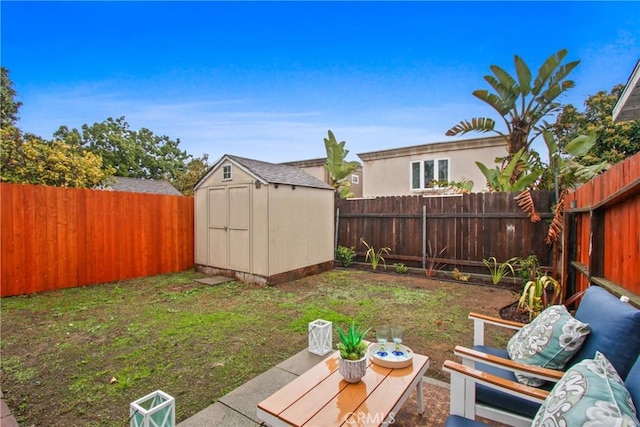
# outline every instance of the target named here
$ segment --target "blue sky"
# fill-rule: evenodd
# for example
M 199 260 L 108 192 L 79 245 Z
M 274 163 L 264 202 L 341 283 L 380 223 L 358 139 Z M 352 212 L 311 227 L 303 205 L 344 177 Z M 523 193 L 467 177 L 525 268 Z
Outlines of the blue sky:
M 330 128 L 339 140 L 345 140 L 350 160 L 358 160 L 354 154 L 452 139 L 443 133 L 461 120 L 477 116 L 495 117 L 491 109 L 471 95 L 472 90 L 489 88 L 483 77 L 494 63 L 512 73 L 514 53 L 524 58 L 534 73 L 550 54 L 562 48 L 569 49 L 568 60 L 582 60 L 571 76 L 577 85 L 561 101 L 581 107 L 588 96 L 626 82 L 640 56 L 640 2 L 155 2 L 1 2 L 1 63 L 8 68 L 21 102 L 19 128 L 49 139 L 59 126 L 77 127 L 124 115 L 132 129 L 148 128 L 157 134 L 180 140 L 180 147 L 196 157 L 207 153 L 211 162 L 228 153 L 273 162 L 309 159 L 325 156 L 323 140 Z

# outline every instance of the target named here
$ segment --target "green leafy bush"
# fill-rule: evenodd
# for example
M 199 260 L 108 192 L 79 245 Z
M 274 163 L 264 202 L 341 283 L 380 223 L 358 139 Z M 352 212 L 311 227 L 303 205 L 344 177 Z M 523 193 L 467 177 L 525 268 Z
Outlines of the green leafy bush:
M 394 263 L 395 272 L 399 274 L 407 274 L 409 269 L 408 268 L 407 266 L 402 263 Z
M 336 253 L 336 257 L 338 261 L 340 261 L 343 267 L 348 267 L 352 265 L 355 259 L 356 253 L 353 247 L 346 247 L 339 244 Z

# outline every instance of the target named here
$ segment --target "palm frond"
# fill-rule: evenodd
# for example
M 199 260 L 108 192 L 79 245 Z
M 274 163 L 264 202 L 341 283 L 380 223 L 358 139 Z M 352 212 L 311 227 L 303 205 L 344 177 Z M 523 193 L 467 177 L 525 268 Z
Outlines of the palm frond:
M 515 66 L 519 84 L 520 90 L 523 97 L 523 102 L 525 96 L 529 94 L 531 90 L 531 74 L 530 70 L 525 62 L 517 54 L 514 58 Z
M 549 245 L 557 241 L 563 229 L 563 217 L 562 213 L 564 209 L 564 201 L 566 194 L 566 190 L 563 190 L 560 195 L 557 203 L 554 209 L 554 216 L 551 223 L 549 227 L 548 233 L 545 239 L 545 243 Z
M 510 107 L 506 104 L 503 101 L 500 97 L 494 94 L 490 93 L 486 90 L 474 90 L 472 94 L 489 105 L 495 110 L 502 116 L 507 115 L 510 111 Z
M 464 134 L 473 131 L 485 133 L 494 131 L 495 121 L 489 118 L 480 118 L 472 118 L 471 121 L 466 120 L 462 121 L 457 125 L 448 130 L 446 133 L 447 136 L 454 136 L 460 134 Z
M 537 76 L 534 82 L 534 86 L 532 88 L 532 94 L 536 97 L 538 96 L 556 68 L 557 68 L 567 54 L 567 49 L 561 49 L 561 50 L 551 55 L 547 59 L 540 68 Z
M 535 204 L 530 189 L 527 188 L 523 191 L 517 196 L 515 198 L 519 207 L 530 217 L 531 222 L 537 222 L 541 220 L 541 218 L 535 207 Z
M 515 104 L 518 98 L 519 94 L 517 87 L 517 85 L 511 86 L 506 86 L 499 81 L 493 76 L 485 76 L 485 80 L 498 92 L 499 97 L 505 107 L 509 107 L 509 110 L 515 109 L 516 105 Z
M 577 60 L 558 67 L 558 71 L 551 77 L 549 83 L 550 85 L 558 83 L 564 79 L 581 61 Z M 573 81 L 566 81 L 572 85 L 573 85 Z

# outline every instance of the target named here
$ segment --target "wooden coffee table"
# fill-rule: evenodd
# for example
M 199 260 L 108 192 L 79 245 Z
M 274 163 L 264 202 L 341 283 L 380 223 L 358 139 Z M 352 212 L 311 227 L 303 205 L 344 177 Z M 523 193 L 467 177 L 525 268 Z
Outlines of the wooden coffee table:
M 412 365 L 404 368 L 392 369 L 379 366 L 369 361 L 367 373 L 361 382 L 353 384 L 344 381 L 338 372 L 338 364 L 339 352 L 335 353 L 306 372 L 258 404 L 257 415 L 263 421 L 272 426 L 344 426 L 384 425 L 393 424 L 397 413 L 416 386 L 418 410 L 419 414 L 424 413 L 424 405 L 422 379 L 429 366 L 429 357 L 414 353 Z

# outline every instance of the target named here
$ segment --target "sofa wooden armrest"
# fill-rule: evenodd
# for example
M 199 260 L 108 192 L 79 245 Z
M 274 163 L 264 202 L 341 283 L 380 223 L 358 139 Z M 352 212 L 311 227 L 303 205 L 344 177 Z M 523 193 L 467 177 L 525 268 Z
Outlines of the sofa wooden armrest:
M 450 413 L 474 420 L 477 414 L 484 417 L 482 406 L 476 405 L 475 392 L 475 384 L 479 383 L 491 388 L 541 404 L 548 395 L 548 391 L 528 386 L 499 377 L 461 364 L 447 359 L 443 365 L 443 370 L 450 373 L 451 377 L 450 400 Z M 492 419 L 514 426 L 527 426 L 531 425 L 531 419 L 509 413 L 505 411 L 498 411 L 492 409 Z
M 529 365 L 517 362 L 469 348 L 461 346 L 457 346 L 453 349 L 455 355 L 462 358 L 463 365 L 470 367 L 475 367 L 475 362 L 478 362 L 498 367 L 499 368 L 526 375 L 526 376 L 539 378 L 548 381 L 557 382 L 565 372 L 532 365 Z
M 485 329 L 485 325 L 488 324 L 514 330 L 519 330 L 525 325 L 522 323 L 511 321 L 478 313 L 472 312 L 467 317 L 474 321 L 474 345 L 484 345 Z

